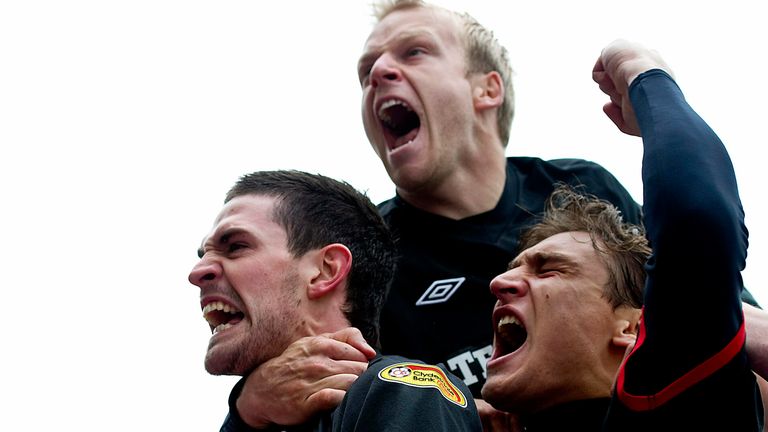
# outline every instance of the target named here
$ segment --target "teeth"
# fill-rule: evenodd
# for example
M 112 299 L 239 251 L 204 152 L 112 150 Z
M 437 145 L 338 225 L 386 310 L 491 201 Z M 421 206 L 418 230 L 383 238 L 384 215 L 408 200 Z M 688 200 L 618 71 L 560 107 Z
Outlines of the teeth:
M 394 99 L 383 102 L 378 112 L 378 115 L 381 120 L 387 122 L 391 122 L 391 118 L 386 112 L 387 109 L 397 105 L 403 106 L 405 108 L 410 111 L 412 111 L 408 105 L 401 101 Z
M 213 329 L 213 334 L 217 334 L 217 333 L 225 330 L 232 327 L 233 326 L 227 323 L 225 323 L 217 326 Z
M 203 316 L 213 311 L 222 311 L 226 313 L 235 313 L 239 311 L 237 309 L 220 301 L 216 301 L 206 305 L 203 309 Z
M 495 335 L 495 343 L 499 353 L 503 355 L 517 351 L 526 343 L 528 336 L 527 331 L 519 320 L 512 315 L 507 315 L 500 318 Z
M 505 316 L 500 319 L 497 326 L 500 330 L 503 325 L 510 324 L 521 325 L 521 324 L 516 318 L 516 317 L 509 315 L 511 316 Z
M 242 315 L 240 311 L 235 307 L 227 304 L 221 301 L 215 301 L 206 305 L 203 309 L 203 317 L 213 329 L 214 334 L 232 327 L 231 321 L 237 318 L 238 315 Z

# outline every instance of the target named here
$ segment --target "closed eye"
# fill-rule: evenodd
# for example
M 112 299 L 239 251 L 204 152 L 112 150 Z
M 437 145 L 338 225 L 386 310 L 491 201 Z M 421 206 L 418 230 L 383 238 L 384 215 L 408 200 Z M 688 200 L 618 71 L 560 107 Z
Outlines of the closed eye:
M 232 243 L 227 246 L 227 252 L 230 254 L 234 253 L 246 247 L 247 245 L 243 243 Z
M 562 273 L 562 271 L 558 268 L 539 268 L 537 272 L 537 273 L 540 278 L 544 278 L 556 276 Z

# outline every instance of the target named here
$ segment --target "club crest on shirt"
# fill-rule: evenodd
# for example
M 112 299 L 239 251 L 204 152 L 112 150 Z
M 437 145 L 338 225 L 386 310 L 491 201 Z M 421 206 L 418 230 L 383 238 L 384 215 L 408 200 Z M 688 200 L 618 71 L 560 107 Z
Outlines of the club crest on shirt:
M 383 381 L 407 385 L 412 387 L 427 388 L 434 388 L 438 390 L 442 396 L 451 402 L 462 407 L 467 407 L 467 400 L 464 394 L 451 382 L 441 368 L 435 366 L 415 363 L 397 363 L 382 369 L 377 376 Z

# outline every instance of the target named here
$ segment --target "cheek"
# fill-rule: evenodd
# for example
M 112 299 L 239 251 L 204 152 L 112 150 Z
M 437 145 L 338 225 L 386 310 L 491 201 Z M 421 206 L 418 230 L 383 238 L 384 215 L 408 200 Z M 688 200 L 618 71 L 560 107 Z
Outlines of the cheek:
M 223 266 L 224 275 L 227 280 L 235 289 L 242 288 L 247 288 L 251 284 L 253 280 L 258 279 L 258 270 L 259 266 L 253 265 L 241 260 L 238 260 Z
M 229 281 L 233 289 L 246 304 L 261 303 L 262 299 L 267 297 L 269 292 L 277 287 L 278 283 L 274 275 L 281 271 L 276 269 L 272 271 L 264 270 L 255 266 L 244 266 L 237 274 L 230 277 Z
M 371 126 L 374 120 L 372 112 L 374 110 L 372 109 L 373 101 L 372 92 L 368 90 L 364 90 L 362 95 L 361 104 L 361 115 L 365 129 L 368 130 Z
M 550 308 L 566 310 L 572 310 L 581 304 L 580 299 L 570 287 L 564 287 L 559 284 L 551 284 L 541 283 L 532 287 L 531 291 L 535 292 L 538 302 L 545 307 Z
M 473 99 L 470 86 L 466 79 L 462 78 L 451 82 L 437 82 L 429 86 L 428 90 L 434 98 L 433 108 L 455 119 L 460 119 L 474 114 L 473 103 Z
M 570 327 L 575 338 L 580 338 L 586 344 L 600 344 L 610 339 L 612 331 L 612 312 L 609 306 L 602 302 L 595 302 L 585 301 L 577 306 L 573 306 L 571 313 Z
M 589 334 L 594 327 L 601 326 L 604 320 L 600 319 L 607 313 L 602 302 L 596 302 L 592 299 L 577 295 L 576 293 L 553 289 L 544 289 L 538 293 L 537 317 L 541 317 L 559 332 L 570 333 L 570 337 L 577 337 L 582 334 Z

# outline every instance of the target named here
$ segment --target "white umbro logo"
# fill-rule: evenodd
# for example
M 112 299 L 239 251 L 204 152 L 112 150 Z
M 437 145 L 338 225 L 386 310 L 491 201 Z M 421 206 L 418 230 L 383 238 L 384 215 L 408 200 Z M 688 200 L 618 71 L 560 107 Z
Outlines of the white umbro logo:
M 454 294 L 461 284 L 465 281 L 465 277 L 461 277 L 459 278 L 447 279 L 434 281 L 431 285 L 422 295 L 416 303 L 417 306 L 433 304 L 445 302 Z

